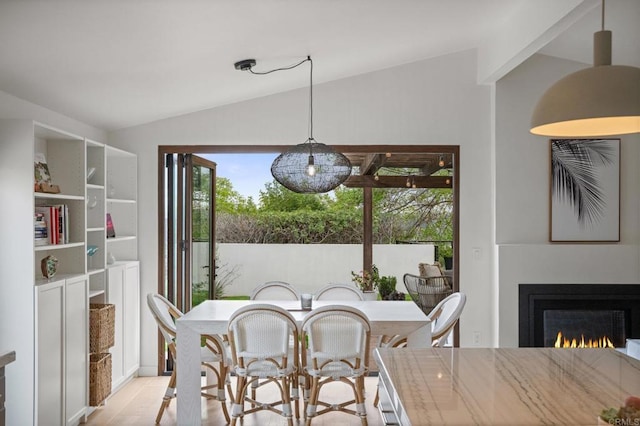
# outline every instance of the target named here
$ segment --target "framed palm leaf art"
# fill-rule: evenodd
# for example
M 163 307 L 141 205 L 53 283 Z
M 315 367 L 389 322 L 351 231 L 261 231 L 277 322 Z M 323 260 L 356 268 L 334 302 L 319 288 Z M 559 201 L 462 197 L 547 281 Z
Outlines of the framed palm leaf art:
M 550 192 L 550 242 L 620 242 L 620 139 L 551 139 L 550 143 L 551 161 Z

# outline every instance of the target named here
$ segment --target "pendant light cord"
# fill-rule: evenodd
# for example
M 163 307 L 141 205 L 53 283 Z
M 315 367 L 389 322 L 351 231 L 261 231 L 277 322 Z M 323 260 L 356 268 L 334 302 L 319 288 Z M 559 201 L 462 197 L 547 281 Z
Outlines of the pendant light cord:
M 295 64 L 288 66 L 274 69 L 266 71 L 254 71 L 252 67 L 248 68 L 248 71 L 256 75 L 265 75 L 278 71 L 290 70 L 297 67 L 306 62 L 311 60 L 310 56 L 307 57 L 307 58 Z
M 313 138 L 313 62 L 310 56 L 308 56 L 307 59 L 310 63 L 310 80 L 309 97 L 310 101 L 309 112 L 310 115 L 309 120 L 309 140 L 311 141 L 315 140 Z
M 605 28 L 605 0 L 602 0 L 602 5 L 601 22 L 601 28 L 603 32 Z

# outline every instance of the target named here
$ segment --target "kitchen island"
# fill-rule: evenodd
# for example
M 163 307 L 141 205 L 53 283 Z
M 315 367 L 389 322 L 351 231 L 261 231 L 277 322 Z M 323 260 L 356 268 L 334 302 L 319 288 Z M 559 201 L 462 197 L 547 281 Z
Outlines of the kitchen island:
M 496 348 L 405 348 L 401 349 L 377 349 L 374 356 L 379 368 L 380 403 L 379 408 L 387 424 L 399 424 L 404 426 L 449 425 L 534 425 L 553 424 L 580 425 L 597 424 L 597 417 L 604 408 L 619 407 L 628 395 L 640 396 L 640 361 L 612 349 Z

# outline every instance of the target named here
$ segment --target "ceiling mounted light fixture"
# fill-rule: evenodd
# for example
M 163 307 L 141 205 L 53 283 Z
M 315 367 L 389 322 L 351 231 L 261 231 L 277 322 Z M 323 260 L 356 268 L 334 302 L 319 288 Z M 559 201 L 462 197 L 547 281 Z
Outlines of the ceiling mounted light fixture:
M 276 181 L 290 190 L 299 193 L 323 193 L 333 190 L 345 181 L 351 174 L 352 166 L 347 157 L 324 144 L 317 142 L 313 136 L 313 61 L 309 55 L 305 60 L 291 66 L 263 72 L 255 72 L 251 69 L 257 62 L 252 59 L 240 61 L 235 64 L 236 69 L 262 75 L 276 71 L 292 69 L 306 62 L 310 62 L 309 111 L 309 136 L 305 142 L 294 146 L 278 156 L 274 161 L 271 167 L 271 172 Z
M 605 1 L 602 0 L 602 30 L 594 33 L 594 66 L 571 74 L 563 78 L 550 87 L 540 99 L 533 112 L 530 132 L 537 135 L 564 137 L 582 137 L 626 134 L 640 132 L 640 68 L 629 66 L 611 65 L 612 32 L 604 30 Z

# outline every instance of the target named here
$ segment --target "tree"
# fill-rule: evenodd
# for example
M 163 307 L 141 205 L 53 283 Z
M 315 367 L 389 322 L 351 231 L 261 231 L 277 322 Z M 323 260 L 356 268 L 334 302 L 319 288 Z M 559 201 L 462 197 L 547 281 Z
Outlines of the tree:
M 289 190 L 273 180 L 272 182 L 265 183 L 265 189 L 260 191 L 260 211 L 279 212 L 290 212 L 302 210 L 307 210 L 316 211 L 325 210 L 329 199 L 327 195 L 323 194 L 300 194 Z
M 233 213 L 251 213 L 256 211 L 257 209 L 252 197 L 245 197 L 235 190 L 230 180 L 224 177 L 216 177 L 216 212 Z

